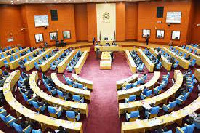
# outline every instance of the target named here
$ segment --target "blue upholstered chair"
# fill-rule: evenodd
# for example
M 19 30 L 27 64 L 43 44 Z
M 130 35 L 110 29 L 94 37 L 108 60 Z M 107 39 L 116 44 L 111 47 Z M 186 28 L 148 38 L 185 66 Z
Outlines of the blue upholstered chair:
M 69 86 L 72 86 L 73 85 L 73 81 L 69 78 L 64 75 L 63 76 L 66 82 Z
M 57 66 L 56 64 L 52 63 L 50 65 L 50 69 L 52 70 L 56 70 Z
M 9 114 L 9 115 L 5 117 L 6 123 L 9 127 L 13 127 L 13 123 L 17 121 L 17 119 Z
M 56 107 L 48 106 L 48 112 L 49 112 L 51 117 L 59 118 L 61 115 L 62 109 L 58 109 L 54 108 Z
M 84 103 L 84 97 L 80 98 L 82 97 L 79 95 L 73 95 L 72 100 L 76 102 Z
M 177 68 L 178 66 L 179 61 L 177 61 L 173 64 L 173 68 Z
M 187 93 L 186 93 L 183 95 L 179 95 L 178 98 L 176 98 L 177 105 L 178 103 L 179 105 L 186 101 L 187 97 L 188 99 L 189 93 L 188 91 Z
M 156 69 L 159 70 L 161 69 L 162 65 L 162 63 L 160 62 L 156 65 Z
M 33 58 L 31 56 L 28 57 L 28 58 L 30 62 Z
M 190 62 L 189 66 L 193 66 L 193 68 L 196 62 L 196 59 L 194 59 Z
M 69 93 L 64 94 L 62 91 L 58 90 L 57 89 L 57 93 L 60 99 L 67 100 L 69 97 Z
M 144 63 L 143 63 L 137 67 L 138 72 L 139 71 L 143 71 L 144 67 Z
M 46 110 L 45 109 L 45 104 L 42 105 L 44 106 L 39 106 L 37 102 L 35 101 L 33 101 L 31 102 L 35 109 L 39 112 Z
M 186 53 L 184 53 L 183 58 L 186 59 L 186 55 L 187 57 Z
M 131 102 L 136 100 L 136 95 L 130 95 L 129 98 L 125 98 L 125 103 Z
M 22 125 L 18 125 L 18 124 L 14 122 L 13 125 L 13 126 L 18 133 L 23 133 L 21 132 L 26 133 L 30 133 L 32 129 L 32 127 L 30 125 L 28 126 L 24 129 L 20 126 Z
M 9 64 L 7 60 L 4 60 L 4 66 L 7 68 L 9 68 Z
M 39 130 L 32 130 L 32 133 L 42 133 L 41 129 L 37 129 Z
M 161 90 L 162 90 L 162 86 L 156 86 L 158 87 L 154 88 L 154 94 L 160 94 Z
M 155 106 L 157 107 L 152 107 L 150 111 L 145 111 L 145 116 L 149 119 L 154 118 L 152 117 L 157 117 L 158 112 L 159 114 L 160 106 Z
M 34 62 L 34 65 L 37 70 L 41 69 L 40 68 L 40 67 L 37 62 Z
M 131 111 L 130 114 L 126 113 L 126 120 L 131 122 L 136 120 L 139 116 L 139 111 Z
M 77 121 L 81 120 L 80 119 L 80 113 L 79 113 L 76 115 L 77 114 L 73 111 L 66 111 L 66 116 L 69 121 L 74 121 L 72 122 Z
M 182 132 L 187 133 L 193 133 L 195 125 L 194 124 L 190 125 L 186 125 L 185 123 L 185 126 L 180 128 L 181 127 L 177 127 L 176 129 L 176 133 L 184 133 Z
M 145 93 L 143 93 L 142 92 L 141 97 L 142 100 L 146 98 L 151 96 L 152 94 L 152 90 L 149 90 Z
M 171 111 L 175 108 L 177 103 L 175 102 L 177 101 L 172 101 L 174 102 L 171 102 L 167 105 L 164 104 L 162 108 L 165 112 L 167 112 Z

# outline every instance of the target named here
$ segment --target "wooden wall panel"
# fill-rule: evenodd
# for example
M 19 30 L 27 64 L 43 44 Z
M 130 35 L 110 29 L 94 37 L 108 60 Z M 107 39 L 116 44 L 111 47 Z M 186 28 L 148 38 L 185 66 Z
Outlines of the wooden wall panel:
M 175 42 L 173 43 L 178 45 L 183 44 L 187 42 L 187 36 L 189 25 L 189 17 L 192 5 L 192 2 L 188 2 L 182 1 L 184 2 L 140 2 L 138 5 L 138 41 L 145 41 L 145 38 L 142 38 L 142 29 L 151 29 L 151 33 L 150 42 L 156 43 L 167 44 L 168 44 L 171 38 L 171 32 L 174 30 L 180 30 L 181 32 L 181 37 L 180 41 L 172 41 Z M 166 15 L 168 11 L 181 11 L 182 13 L 182 20 L 181 24 L 171 24 L 171 26 L 168 26 L 166 22 L 165 24 Z M 164 29 L 165 31 L 165 38 L 163 39 L 157 39 L 156 36 L 156 29 Z M 162 18 L 157 18 L 157 7 L 159 6 L 164 6 L 164 17 Z M 157 23 L 157 21 L 161 21 L 163 23 Z
M 88 39 L 88 15 L 87 8 L 87 4 L 75 4 L 75 25 L 76 37 L 77 41 L 87 41 Z
M 116 3 L 116 41 L 125 41 L 125 3 L 123 2 L 118 2 L 120 3 Z
M 50 41 L 49 33 L 55 31 L 59 32 L 58 33 L 58 40 L 64 39 L 63 38 L 63 31 L 68 30 L 72 31 L 71 32 L 71 39 L 69 39 L 63 40 L 69 43 L 75 43 L 76 41 L 75 27 L 74 14 L 74 5 L 70 4 L 62 4 L 55 5 L 48 4 L 44 5 L 25 5 L 26 10 L 25 13 L 28 28 L 29 32 L 30 45 L 33 46 L 39 46 L 44 44 L 36 44 L 35 41 L 34 35 L 40 33 L 44 34 L 43 35 L 44 41 L 51 45 L 55 44 L 55 41 Z M 49 25 L 46 30 L 44 27 L 35 27 L 34 22 L 34 15 L 48 15 L 49 17 Z M 50 12 L 50 10 L 57 10 L 58 12 L 58 21 L 51 21 Z
M 23 46 L 24 46 L 24 32 L 20 30 L 23 28 L 22 22 L 21 9 L 21 7 L 19 6 L 7 6 L 1 5 L 0 8 L 0 47 L 3 47 L 20 44 Z M 14 41 L 12 42 L 8 42 L 8 38 L 10 38 L 13 37 L 14 39 Z
M 87 5 L 88 19 L 88 41 L 91 42 L 93 41 L 93 37 L 97 38 L 97 27 L 96 12 L 96 4 L 94 3 L 88 3 Z
M 125 18 L 125 31 L 126 29 L 125 35 L 125 39 L 127 40 L 131 40 L 135 39 L 135 40 L 137 39 L 138 29 L 138 7 L 137 3 L 133 2 L 135 3 L 128 2 L 126 3 Z
M 200 24 L 200 7 L 199 9 L 200 5 L 200 1 L 198 0 L 194 0 L 194 13 L 193 18 L 194 16 L 193 21 L 193 23 L 191 29 L 192 27 L 192 33 L 189 33 L 192 35 L 191 40 L 192 43 L 196 43 L 200 44 L 200 26 L 197 26 L 197 24 Z

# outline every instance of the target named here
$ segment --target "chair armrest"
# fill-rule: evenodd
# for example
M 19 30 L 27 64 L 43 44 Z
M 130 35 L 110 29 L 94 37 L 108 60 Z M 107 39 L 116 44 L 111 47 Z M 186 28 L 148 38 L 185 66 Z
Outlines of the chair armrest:
M 33 129 L 32 128 L 30 125 L 26 127 L 23 131 L 25 133 L 28 129 L 29 128 Z

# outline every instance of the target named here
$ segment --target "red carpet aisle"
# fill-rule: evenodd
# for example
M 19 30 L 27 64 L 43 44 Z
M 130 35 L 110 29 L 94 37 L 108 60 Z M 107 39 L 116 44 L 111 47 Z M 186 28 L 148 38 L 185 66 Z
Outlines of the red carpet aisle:
M 84 124 L 84 128 L 83 126 L 84 133 L 120 133 L 121 125 L 120 120 L 118 114 L 118 105 L 116 87 L 116 81 L 130 76 L 132 75 L 124 55 L 120 53 L 115 54 L 115 59 L 112 65 L 112 70 L 100 70 L 99 67 L 99 63 L 101 62 L 96 60 L 95 52 L 92 50 L 90 53 L 88 58 L 83 68 L 80 76 L 87 79 L 92 80 L 94 84 L 94 88 L 92 93 L 91 94 L 91 101 L 89 105 L 89 115 L 88 119 L 85 119 Z

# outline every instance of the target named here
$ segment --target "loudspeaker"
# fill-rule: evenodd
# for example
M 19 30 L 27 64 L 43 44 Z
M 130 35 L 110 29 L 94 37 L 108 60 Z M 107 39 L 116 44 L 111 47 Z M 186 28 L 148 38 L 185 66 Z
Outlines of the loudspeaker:
M 51 16 L 51 20 L 54 21 L 58 21 L 58 15 L 57 10 L 50 10 Z
M 157 7 L 157 18 L 163 18 L 163 15 L 164 7 Z

